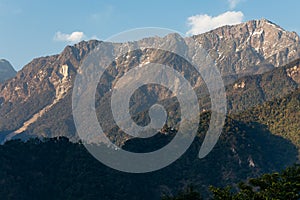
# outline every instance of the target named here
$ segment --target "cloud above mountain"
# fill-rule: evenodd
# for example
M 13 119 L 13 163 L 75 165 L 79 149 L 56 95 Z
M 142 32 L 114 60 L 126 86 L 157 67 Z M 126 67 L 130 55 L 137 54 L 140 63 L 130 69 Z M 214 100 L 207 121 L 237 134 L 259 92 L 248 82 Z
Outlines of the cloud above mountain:
M 244 14 L 240 11 L 229 11 L 216 16 L 210 16 L 206 14 L 195 15 L 190 17 L 187 19 L 187 23 L 190 28 L 186 33 L 188 35 L 194 35 L 203 33 L 222 26 L 227 25 L 234 25 L 242 22 L 244 17 Z
M 59 31 L 55 33 L 54 39 L 55 41 L 59 41 L 75 43 L 85 39 L 86 37 L 84 33 L 82 32 L 80 32 L 76 31 L 69 34 L 60 32 L 61 31 Z

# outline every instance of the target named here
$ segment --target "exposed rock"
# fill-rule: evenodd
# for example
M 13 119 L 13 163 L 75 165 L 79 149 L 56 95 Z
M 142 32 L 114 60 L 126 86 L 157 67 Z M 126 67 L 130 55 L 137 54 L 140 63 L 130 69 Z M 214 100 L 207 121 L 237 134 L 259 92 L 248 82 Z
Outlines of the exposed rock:
M 242 76 L 250 73 L 250 75 L 260 73 L 267 71 L 271 68 L 285 65 L 294 60 L 300 57 L 300 53 L 299 36 L 294 32 L 289 32 L 269 21 L 265 19 L 260 20 L 255 20 L 233 26 L 225 26 L 197 36 L 194 36 L 197 41 L 201 43 L 204 48 L 208 50 L 213 58 L 216 62 L 227 81 L 231 81 L 236 80 L 236 75 Z
M 235 89 L 243 88 L 242 89 L 245 87 L 245 81 L 243 81 L 239 84 L 240 83 L 235 83 L 233 87 Z
M 295 65 L 294 67 L 287 69 L 287 73 L 289 77 L 290 77 L 296 82 L 299 84 L 300 84 L 300 65 L 298 64 L 299 65 Z

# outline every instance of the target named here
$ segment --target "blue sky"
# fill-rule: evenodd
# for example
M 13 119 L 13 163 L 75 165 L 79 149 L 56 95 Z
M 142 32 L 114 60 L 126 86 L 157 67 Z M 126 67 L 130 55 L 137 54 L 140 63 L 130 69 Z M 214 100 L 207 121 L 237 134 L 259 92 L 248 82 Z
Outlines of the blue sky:
M 82 39 L 88 40 L 92 38 L 105 39 L 120 32 L 135 28 L 146 27 L 160 27 L 172 29 L 184 33 L 194 34 L 208 30 L 223 23 L 236 23 L 253 19 L 267 18 L 287 30 L 300 33 L 300 21 L 298 16 L 300 4 L 299 0 L 272 1 L 268 0 L 180 0 L 153 0 L 149 1 L 137 0 L 74 0 L 70 1 L 62 0 L 61 1 L 55 0 L 48 1 L 38 0 L 0 0 L 0 57 L 9 60 L 18 71 L 21 68 L 26 64 L 36 57 L 60 53 L 66 45 L 74 43 Z

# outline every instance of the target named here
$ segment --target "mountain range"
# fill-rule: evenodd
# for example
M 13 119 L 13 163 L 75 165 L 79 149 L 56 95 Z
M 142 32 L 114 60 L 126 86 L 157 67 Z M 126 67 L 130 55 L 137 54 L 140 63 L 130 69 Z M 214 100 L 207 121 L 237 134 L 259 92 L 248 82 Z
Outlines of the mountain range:
M 233 26 L 225 26 L 200 35 L 193 36 L 194 41 L 198 42 L 209 54 L 216 64 L 220 71 L 227 89 L 229 113 L 246 109 L 277 97 L 283 97 L 299 87 L 299 66 L 295 60 L 299 58 L 300 51 L 299 46 L 299 36 L 294 32 L 288 32 L 266 19 L 261 20 L 255 20 Z M 71 100 L 72 87 L 76 73 L 80 65 L 89 53 L 99 45 L 101 41 L 92 40 L 87 42 L 83 41 L 73 46 L 67 46 L 61 54 L 46 57 L 36 58 L 19 71 L 16 76 L 0 85 L 0 130 L 3 139 L 8 134 L 7 140 L 18 135 L 47 137 L 66 136 L 76 140 L 76 132 L 72 117 Z M 135 66 L 151 61 L 169 64 L 179 68 L 182 63 L 178 62 L 175 57 L 158 55 L 158 53 L 149 52 L 131 52 L 118 60 L 116 65 L 124 67 L 111 68 L 110 76 L 115 77 L 115 83 L 122 74 Z M 187 39 L 183 39 L 175 34 L 171 34 L 161 38 L 146 38 L 136 42 L 134 45 L 158 43 L 174 48 L 185 47 L 184 51 L 191 49 L 193 45 L 189 43 Z M 151 98 L 169 99 L 173 97 L 163 91 L 159 93 L 153 89 L 157 95 Z M 100 96 L 110 96 L 107 84 L 98 91 Z M 114 48 L 126 48 L 127 43 L 106 43 Z M 195 90 L 202 87 L 201 81 L 196 80 L 194 86 Z M 141 104 L 142 93 L 136 99 L 137 105 Z M 294 60 L 296 65 L 283 68 Z M 190 79 L 194 72 L 190 72 Z M 96 108 L 100 109 L 101 105 Z
M 209 32 L 187 38 L 183 38 L 176 34 L 171 34 L 164 37 L 153 37 L 125 43 L 113 43 L 94 40 L 86 41 L 65 48 L 60 54 L 37 58 L 33 60 L 16 73 L 6 60 L 0 60 L 0 70 L 5 69 L 6 73 L 0 73 L 0 142 L 5 143 L 0 149 L 4 154 L 15 148 L 9 148 L 21 141 L 12 142 L 12 138 L 25 140 L 32 137 L 49 138 L 64 136 L 73 142 L 78 142 L 72 111 L 72 95 L 76 73 L 89 73 L 89 66 L 82 72 L 80 67 L 91 52 L 101 45 L 108 48 L 102 51 L 107 54 L 113 50 L 125 49 L 132 45 L 136 47 L 152 44 L 178 49 L 192 59 L 197 46 L 205 49 L 221 73 L 225 87 L 228 112 L 220 139 L 211 153 L 201 161 L 196 156 L 209 126 L 210 112 L 211 105 L 207 88 L 202 79 L 183 61 L 176 56 L 151 49 L 143 49 L 131 51 L 120 57 L 108 68 L 104 77 L 100 81 L 97 88 L 95 107 L 98 119 L 109 139 L 124 149 L 136 152 L 149 152 L 162 147 L 174 138 L 180 119 L 180 106 L 174 94 L 164 88 L 155 85 L 142 87 L 135 92 L 131 100 L 130 111 L 135 122 L 142 125 L 149 123 L 149 109 L 156 101 L 164 105 L 169 116 L 164 128 L 153 137 L 145 139 L 129 137 L 114 123 L 110 107 L 111 88 L 129 70 L 148 63 L 163 63 L 172 67 L 192 82 L 201 106 L 200 121 L 196 139 L 184 156 L 167 168 L 150 175 L 145 175 L 151 187 L 145 187 L 132 181 L 133 187 L 140 187 L 141 191 L 149 191 L 158 199 L 161 191 L 176 190 L 190 182 L 195 183 L 205 195 L 209 184 L 223 186 L 271 171 L 278 170 L 299 161 L 300 148 L 300 37 L 294 32 L 290 32 L 265 19 L 261 19 L 230 26 L 224 26 Z M 96 173 L 102 177 L 103 191 L 111 187 L 108 183 L 112 177 L 101 174 L 106 172 L 113 176 L 125 186 L 126 178 L 102 166 Z M 48 163 L 38 155 L 31 149 L 40 148 L 41 143 L 30 139 L 28 143 L 18 144 L 31 152 L 33 156 L 20 155 L 34 161 L 38 160 L 42 163 Z M 46 140 L 45 144 L 61 151 L 65 148 L 75 148 L 72 144 L 62 138 Z M 63 154 L 63 162 L 73 160 L 68 154 Z M 137 183 L 143 183 L 143 178 L 136 177 Z M 34 170 L 46 177 L 38 168 Z M 141 199 L 141 194 L 135 194 L 137 199 Z M 6 168 L 7 164 L 3 164 L 1 167 Z M 23 166 L 18 163 L 12 166 Z M 0 163 L 7 163 L 5 159 Z M 57 156 L 54 150 L 53 157 Z M 178 181 L 174 182 L 174 176 Z M 62 148 L 61 144 L 67 146 Z M 11 177 L 15 176 L 12 172 Z

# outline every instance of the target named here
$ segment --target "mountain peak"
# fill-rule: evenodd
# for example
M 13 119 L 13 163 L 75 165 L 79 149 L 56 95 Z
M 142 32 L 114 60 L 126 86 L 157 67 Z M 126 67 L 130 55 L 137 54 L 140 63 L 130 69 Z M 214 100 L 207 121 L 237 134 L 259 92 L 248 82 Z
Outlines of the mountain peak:
M 251 21 L 255 21 L 268 24 L 272 24 L 278 26 L 278 25 L 271 21 L 265 18 L 260 18 L 262 19 L 253 20 Z
M 9 62 L 10 61 L 8 61 L 4 59 L 0 59 L 0 83 L 5 81 L 6 80 L 15 76 L 16 74 L 16 72 L 13 67 Z
M 253 69 L 262 63 L 267 63 L 272 65 L 272 67 L 276 67 L 284 65 L 300 57 L 300 37 L 294 32 L 290 32 L 285 30 L 276 24 L 264 18 L 263 19 L 253 20 L 239 24 L 230 26 L 224 26 L 203 34 L 194 37 L 206 49 L 210 52 L 211 57 L 223 66 L 221 70 L 228 68 L 229 64 L 234 66 L 234 72 L 245 72 L 246 66 L 249 69 Z M 247 72 L 254 73 L 253 71 Z
M 245 24 L 249 26 L 249 25 L 252 26 L 250 25 L 254 26 L 253 25 L 257 28 L 269 29 L 274 31 L 274 29 L 277 29 L 277 31 L 286 32 L 286 30 L 285 30 L 281 27 L 275 23 L 267 19 L 263 18 L 262 19 L 247 21 L 249 22 L 243 23 Z
M 10 62 L 5 59 L 0 59 L 0 63 L 8 63 Z

